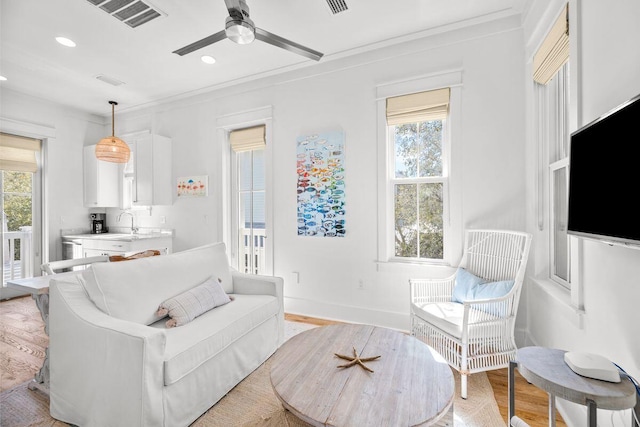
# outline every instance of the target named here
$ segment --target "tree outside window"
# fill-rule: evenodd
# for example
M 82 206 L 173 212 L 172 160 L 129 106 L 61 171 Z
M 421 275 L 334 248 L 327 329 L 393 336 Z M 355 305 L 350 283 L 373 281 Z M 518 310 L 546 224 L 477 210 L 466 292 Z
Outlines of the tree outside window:
M 443 120 L 430 120 L 393 126 L 394 146 L 395 155 L 394 190 L 395 256 L 409 258 L 444 259 L 443 213 L 443 193 L 444 185 L 442 157 Z
M 2 171 L 2 192 L 3 214 L 3 230 L 8 232 L 15 231 L 21 231 L 23 227 L 28 227 L 32 226 L 32 178 L 33 174 L 29 172 L 7 171 Z M 20 241 L 18 238 L 14 250 L 14 259 L 19 259 L 20 247 Z

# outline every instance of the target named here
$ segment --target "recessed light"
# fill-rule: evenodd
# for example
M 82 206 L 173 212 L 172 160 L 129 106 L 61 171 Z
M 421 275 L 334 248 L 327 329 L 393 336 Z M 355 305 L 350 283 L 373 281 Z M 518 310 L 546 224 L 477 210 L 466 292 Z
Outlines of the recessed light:
M 209 64 L 214 64 L 216 61 L 216 59 L 211 56 L 205 55 L 206 56 L 202 56 L 201 59 L 204 63 Z
M 76 45 L 76 43 L 68 38 L 62 37 L 58 36 L 60 37 L 56 37 L 56 41 L 61 44 L 68 47 L 75 47 Z
M 0 81 L 5 81 L 8 79 L 5 77 L 0 75 Z

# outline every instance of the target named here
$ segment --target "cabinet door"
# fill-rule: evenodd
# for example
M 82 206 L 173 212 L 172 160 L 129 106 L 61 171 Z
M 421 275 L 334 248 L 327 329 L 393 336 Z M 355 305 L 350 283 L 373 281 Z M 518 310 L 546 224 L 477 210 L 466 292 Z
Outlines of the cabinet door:
M 123 198 L 122 206 L 126 208 L 136 206 L 171 205 L 173 201 L 173 192 L 171 162 L 171 139 L 162 136 L 150 134 L 144 134 L 130 137 L 126 140 L 131 149 L 131 157 L 124 169 L 122 190 Z
M 99 160 L 95 157 L 95 145 L 83 147 L 84 203 L 85 207 L 119 207 L 120 203 L 120 191 L 121 183 L 120 168 L 118 164 Z
M 133 195 L 132 204 L 135 206 L 150 206 L 154 204 L 153 195 L 153 137 L 149 135 L 134 141 L 132 145 L 134 146 L 134 170 Z

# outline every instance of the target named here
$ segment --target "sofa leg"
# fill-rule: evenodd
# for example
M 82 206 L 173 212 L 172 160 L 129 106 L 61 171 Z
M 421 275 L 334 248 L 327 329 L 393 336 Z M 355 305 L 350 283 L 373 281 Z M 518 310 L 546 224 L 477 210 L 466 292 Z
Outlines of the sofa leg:
M 466 400 L 467 398 L 467 380 L 468 374 L 464 373 L 464 375 L 462 372 L 460 376 L 461 380 L 461 398 Z

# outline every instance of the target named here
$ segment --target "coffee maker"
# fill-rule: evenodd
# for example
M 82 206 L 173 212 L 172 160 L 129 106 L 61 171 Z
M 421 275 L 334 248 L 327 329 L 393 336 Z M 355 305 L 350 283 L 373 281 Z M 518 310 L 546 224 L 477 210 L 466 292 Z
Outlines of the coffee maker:
M 90 213 L 90 229 L 91 234 L 99 234 L 108 232 L 106 225 L 106 213 Z

